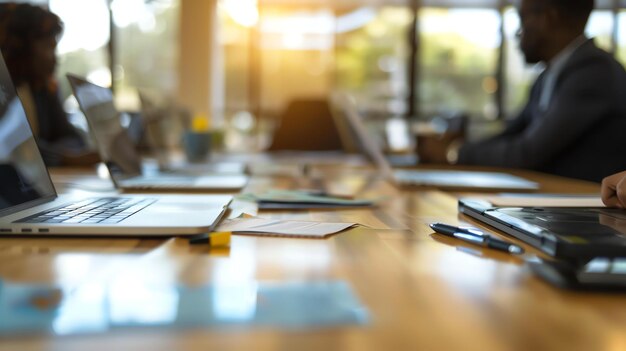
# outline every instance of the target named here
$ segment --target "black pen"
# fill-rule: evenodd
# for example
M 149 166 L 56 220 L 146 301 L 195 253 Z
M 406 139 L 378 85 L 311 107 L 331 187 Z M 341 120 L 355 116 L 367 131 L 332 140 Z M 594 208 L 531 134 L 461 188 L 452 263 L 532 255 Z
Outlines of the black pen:
M 523 248 L 507 241 L 496 238 L 477 229 L 471 228 L 453 226 L 441 223 L 434 223 L 429 225 L 434 231 L 441 234 L 459 239 L 463 241 L 482 246 L 514 254 L 521 254 L 525 251 Z

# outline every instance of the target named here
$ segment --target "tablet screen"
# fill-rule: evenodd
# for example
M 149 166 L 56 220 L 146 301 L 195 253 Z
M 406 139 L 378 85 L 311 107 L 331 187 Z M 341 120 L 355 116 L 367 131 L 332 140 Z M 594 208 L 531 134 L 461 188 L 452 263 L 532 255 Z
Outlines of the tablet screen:
M 528 208 L 498 208 L 486 211 L 488 215 L 497 212 L 512 218 L 515 223 L 510 223 L 521 229 L 532 232 L 547 231 L 558 236 L 565 241 L 575 244 L 584 244 L 595 243 L 624 245 L 626 237 L 626 211 L 620 209 L 600 208 L 567 208 L 532 207 Z

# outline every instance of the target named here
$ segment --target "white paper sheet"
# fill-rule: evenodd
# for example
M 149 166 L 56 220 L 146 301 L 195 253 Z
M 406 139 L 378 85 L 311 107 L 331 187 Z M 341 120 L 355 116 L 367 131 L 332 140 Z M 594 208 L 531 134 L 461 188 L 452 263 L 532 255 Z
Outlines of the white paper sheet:
M 299 221 L 289 221 L 255 218 L 238 218 L 226 221 L 219 226 L 217 231 L 227 231 L 236 234 L 259 235 L 294 237 L 310 237 L 321 238 L 331 234 L 337 233 L 356 225 L 355 223 L 332 223 Z

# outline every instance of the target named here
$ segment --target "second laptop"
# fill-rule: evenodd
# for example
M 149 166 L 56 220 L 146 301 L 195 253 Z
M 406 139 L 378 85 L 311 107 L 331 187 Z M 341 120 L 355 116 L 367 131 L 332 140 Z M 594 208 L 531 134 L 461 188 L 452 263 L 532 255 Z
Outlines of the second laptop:
M 96 143 L 101 158 L 107 167 L 114 183 L 118 188 L 124 190 L 195 191 L 225 191 L 238 190 L 244 187 L 248 181 L 247 176 L 240 174 L 210 174 L 199 176 L 191 176 L 182 174 L 168 173 L 145 174 L 142 169 L 141 158 L 134 143 L 121 123 L 120 114 L 114 106 L 113 95 L 110 89 L 89 82 L 85 79 L 68 73 L 67 77 L 80 107 L 88 122 L 91 133 Z

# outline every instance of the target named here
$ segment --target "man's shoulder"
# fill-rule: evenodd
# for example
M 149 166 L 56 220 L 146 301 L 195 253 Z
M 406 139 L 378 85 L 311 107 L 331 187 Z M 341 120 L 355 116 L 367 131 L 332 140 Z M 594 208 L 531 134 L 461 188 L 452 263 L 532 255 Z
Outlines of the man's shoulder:
M 589 84 L 581 84 L 581 82 L 604 82 L 601 84 L 591 84 L 596 88 L 603 90 L 626 89 L 626 71 L 620 62 L 610 53 L 598 47 L 590 40 L 582 45 L 571 57 L 564 67 L 559 79 L 561 83 L 569 86 L 573 85 L 582 86 L 589 88 Z
M 595 67 L 609 69 L 617 69 L 621 71 L 625 71 L 622 65 L 614 56 L 614 55 L 602 49 L 596 45 L 592 39 L 591 39 L 586 42 L 572 54 L 571 58 L 566 66 L 572 68 L 579 68 L 582 66 Z

